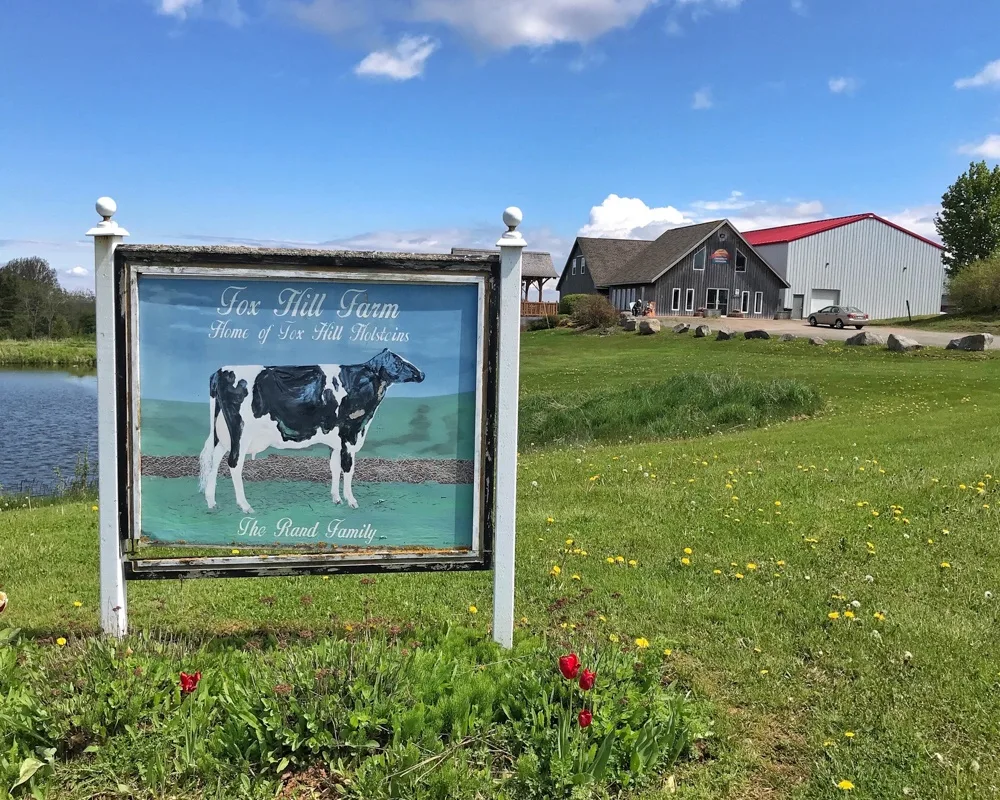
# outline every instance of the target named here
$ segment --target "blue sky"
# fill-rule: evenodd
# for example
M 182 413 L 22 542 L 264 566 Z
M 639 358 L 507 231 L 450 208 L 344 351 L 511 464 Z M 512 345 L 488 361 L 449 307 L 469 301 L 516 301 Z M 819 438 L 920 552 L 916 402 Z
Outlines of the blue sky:
M 743 229 L 872 210 L 927 235 L 943 189 L 974 159 L 1000 160 L 1000 4 L 987 0 L 689 0 L 51 0 L 5 0 L 0 27 L 0 189 L 0 260 L 35 253 L 49 258 L 68 287 L 92 286 L 92 256 L 83 232 L 94 222 L 93 199 L 111 194 L 133 242 L 207 243 L 233 241 L 446 252 L 452 245 L 491 246 L 502 229 L 499 212 L 510 203 L 522 207 L 528 247 L 553 251 L 558 268 L 576 234 L 652 237 L 670 225 L 726 216 Z
M 207 399 L 209 377 L 221 365 L 268 365 L 355 364 L 365 362 L 386 348 L 411 362 L 426 374 L 421 383 L 401 383 L 393 387 L 392 396 L 435 396 L 475 390 L 477 324 L 477 287 L 473 284 L 442 286 L 344 283 L 324 285 L 319 291 L 327 294 L 319 315 L 305 319 L 288 312 L 276 317 L 275 311 L 285 311 L 289 299 L 280 294 L 291 286 L 300 291 L 306 284 L 283 281 L 244 281 L 235 292 L 232 280 L 145 277 L 139 283 L 140 377 L 143 398 L 198 402 Z M 351 299 L 366 297 L 369 303 L 398 304 L 399 312 L 395 319 L 359 319 Z M 356 326 L 369 324 L 371 329 L 406 332 L 406 341 L 367 341 L 353 336 Z M 312 334 L 321 323 L 345 326 L 341 340 L 313 339 Z M 218 321 L 231 323 L 215 330 L 246 330 L 246 339 L 210 334 Z M 301 341 L 279 336 L 283 325 L 304 332 Z M 239 313 L 239 301 L 259 302 L 258 314 Z M 270 328 L 262 343 L 260 331 Z M 228 314 L 218 312 L 231 308 Z

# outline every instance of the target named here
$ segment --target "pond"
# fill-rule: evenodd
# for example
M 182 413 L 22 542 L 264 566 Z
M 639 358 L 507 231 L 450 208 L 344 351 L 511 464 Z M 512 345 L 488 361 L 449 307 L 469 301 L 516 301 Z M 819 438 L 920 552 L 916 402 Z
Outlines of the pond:
M 62 370 L 13 369 L 0 367 L 0 486 L 5 493 L 27 491 L 37 494 L 52 493 L 59 484 L 57 469 L 67 482 L 72 479 L 78 456 L 85 452 L 89 461 L 90 480 L 96 479 L 97 449 L 97 384 L 95 374 Z

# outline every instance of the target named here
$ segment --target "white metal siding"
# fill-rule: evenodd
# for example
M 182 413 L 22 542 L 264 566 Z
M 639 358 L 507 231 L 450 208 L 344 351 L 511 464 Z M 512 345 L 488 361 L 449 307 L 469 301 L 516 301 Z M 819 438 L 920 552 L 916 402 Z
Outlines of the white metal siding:
M 824 289 L 813 288 L 811 292 L 809 312 L 811 314 L 827 306 L 834 305 L 840 305 L 840 291 Z
M 863 220 L 789 243 L 787 280 L 792 284 L 786 295 L 805 294 L 805 309 L 813 308 L 812 289 L 840 289 L 840 304 L 856 306 L 875 319 L 906 316 L 908 299 L 912 315 L 934 314 L 940 311 L 945 274 L 940 249 L 874 219 Z
M 789 247 L 789 243 L 778 243 L 759 246 L 754 248 L 761 257 L 783 278 L 788 279 L 787 272 Z M 781 294 L 781 307 L 786 308 L 792 308 L 792 291 L 782 289 Z

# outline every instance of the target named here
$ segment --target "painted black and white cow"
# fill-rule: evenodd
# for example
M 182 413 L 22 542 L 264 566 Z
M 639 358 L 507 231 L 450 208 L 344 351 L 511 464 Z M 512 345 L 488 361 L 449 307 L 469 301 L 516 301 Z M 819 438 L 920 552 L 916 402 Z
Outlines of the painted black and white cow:
M 332 498 L 334 503 L 341 504 L 340 479 L 343 474 L 344 495 L 350 508 L 358 505 L 351 489 L 357 453 L 363 445 L 371 423 L 388 388 L 395 382 L 422 382 L 425 376 L 417 367 L 385 348 L 366 363 L 351 365 L 272 366 L 246 365 L 221 367 L 210 378 L 210 432 L 201 453 L 199 486 L 210 509 L 216 506 L 215 494 L 218 472 L 223 456 L 227 453 L 237 504 L 246 513 L 254 513 L 245 496 L 241 471 L 247 456 L 253 457 L 266 449 L 300 449 L 323 443 L 331 448 Z

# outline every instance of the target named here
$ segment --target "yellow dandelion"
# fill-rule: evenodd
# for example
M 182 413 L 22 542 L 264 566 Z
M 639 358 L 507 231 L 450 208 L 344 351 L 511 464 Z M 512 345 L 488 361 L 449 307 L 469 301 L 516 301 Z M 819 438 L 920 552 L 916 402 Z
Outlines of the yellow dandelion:
M 732 501 L 735 502 L 739 501 L 739 497 L 734 495 L 731 498 Z
M 844 779 L 837 782 L 837 788 L 838 788 L 844 791 L 849 791 L 855 788 L 853 783 L 848 780 Z
M 618 563 L 624 563 L 625 561 L 624 557 L 620 555 L 615 557 L 615 562 Z
M 470 605 L 468 609 L 469 613 L 473 615 L 477 614 L 478 610 L 476 606 L 474 605 Z
M 873 614 L 873 618 L 877 621 L 884 621 L 885 619 L 885 615 L 880 612 L 876 612 Z
M 860 466 L 859 469 L 859 471 L 865 471 L 865 467 L 864 466 Z
M 637 566 L 637 561 L 635 560 L 629 560 L 628 562 L 628 566 L 632 568 L 636 568 Z
M 647 639 L 640 637 L 635 640 L 635 644 L 637 648 L 641 649 L 645 649 L 649 647 L 649 643 Z
M 685 555 L 692 555 L 693 552 L 691 547 L 685 547 L 683 551 Z
M 726 489 L 731 490 L 733 489 L 733 485 L 731 483 L 727 483 L 725 486 Z
M 580 575 L 578 574 L 572 574 L 571 579 L 576 581 L 580 581 L 582 580 Z
M 664 656 L 671 656 L 673 652 L 671 648 L 665 648 L 663 652 Z
M 853 739 L 855 737 L 855 733 L 852 731 L 845 731 L 844 736 L 849 739 Z
M 567 547 L 571 547 L 574 543 L 573 539 L 570 538 L 565 540 L 565 543 Z
M 753 563 L 747 563 L 746 568 L 750 571 L 756 570 L 757 568 L 757 564 Z
M 521 624 L 528 624 L 529 621 L 527 617 L 522 617 L 520 620 Z
M 604 622 L 608 621 L 607 620 L 606 616 L 602 615 L 599 615 L 598 617 L 599 621 Z
M 600 475 L 594 475 L 589 478 L 589 482 L 593 482 L 597 481 L 600 477 Z
M 761 675 L 767 675 L 769 672 L 769 670 L 765 669 L 760 670 L 760 672 Z
M 849 610 L 845 610 L 843 614 L 845 618 L 853 619 L 855 616 L 854 612 Z
M 680 559 L 680 563 L 685 566 L 690 566 L 691 564 L 691 559 L 687 557 L 683 557 Z
M 620 639 L 618 635 L 611 633 L 613 634 L 609 634 L 609 641 L 613 643 L 617 643 L 621 640 Z
M 784 567 L 787 563 L 783 560 L 778 560 L 775 564 L 779 567 Z
M 546 518 L 546 522 L 549 524 L 551 524 L 555 521 L 553 517 L 550 516 Z
M 880 515 L 880 512 L 876 510 L 874 510 L 870 513 L 872 513 L 872 516 L 877 517 Z
M 943 534 L 947 535 L 951 532 L 947 529 L 943 529 L 942 532 Z
M 723 572 L 719 569 L 715 569 L 714 571 L 713 569 L 713 574 L 717 575 L 721 575 L 722 573 Z
M 782 504 L 780 500 L 776 500 L 774 503 L 774 504 L 776 507 L 780 507 Z
M 561 567 L 557 565 L 555 565 L 550 569 L 550 574 L 554 576 L 558 576 L 561 572 Z
M 82 602 L 77 600 L 73 602 L 73 607 L 78 608 L 82 607 L 83 603 Z
M 835 620 L 840 618 L 840 613 L 836 611 L 833 611 L 828 613 L 828 618 L 832 620 Z
M 64 647 L 67 643 L 67 641 L 64 637 L 60 637 L 56 639 L 56 645 L 60 647 Z
M 736 572 L 734 577 L 737 579 L 743 579 L 745 576 L 741 573 Z
M 588 554 L 586 550 L 581 549 L 579 552 L 579 553 L 582 557 L 586 557 Z
M 944 562 L 941 562 L 940 566 L 942 569 L 946 569 L 951 568 L 951 564 L 946 561 L 942 561 Z
M 961 490 L 966 490 L 967 488 L 968 487 L 964 484 L 959 484 L 959 487 L 957 487 Z
M 232 549 L 231 552 L 232 555 L 238 555 L 240 554 L 240 550 L 238 549 Z
M 98 511 L 98 506 L 96 505 L 92 505 L 92 511 Z
M 823 747 L 827 747 L 836 746 L 835 742 L 831 740 L 825 740 L 823 743 Z
M 345 631 L 349 633 L 353 631 L 354 630 L 353 625 L 349 624 L 345 624 L 344 627 Z
M 615 561 L 614 557 L 607 557 L 605 561 L 609 564 L 613 564 L 616 562 Z

